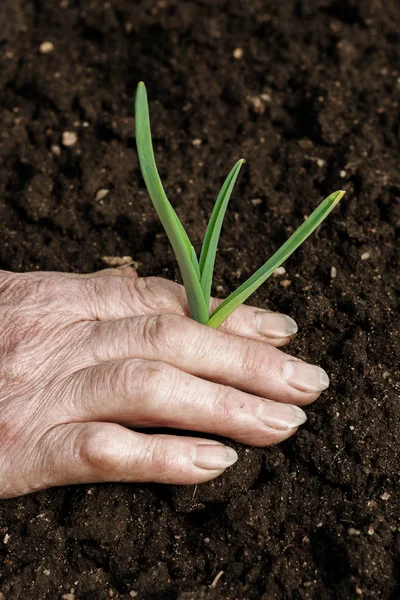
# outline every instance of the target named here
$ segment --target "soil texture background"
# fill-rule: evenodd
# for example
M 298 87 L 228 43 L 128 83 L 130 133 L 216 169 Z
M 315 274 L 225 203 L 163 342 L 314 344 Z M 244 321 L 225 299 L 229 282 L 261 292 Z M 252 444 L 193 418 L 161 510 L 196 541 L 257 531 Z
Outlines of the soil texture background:
M 215 482 L 193 488 L 150 485 L 97 485 L 60 488 L 0 503 L 0 599 L 29 600 L 130 598 L 164 600 L 397 600 L 400 596 L 400 406 L 398 392 L 398 270 L 396 238 L 400 219 L 400 5 L 398 0 L 108 0 L 3 0 L 0 9 L 0 268 L 16 271 L 37 270 L 91 272 L 104 267 L 102 256 L 131 256 L 139 263 L 139 273 L 179 279 L 177 265 L 141 180 L 135 148 L 133 111 L 135 86 L 142 79 L 148 86 L 157 159 L 166 190 L 198 249 L 221 182 L 238 157 L 246 158 L 223 228 L 216 269 L 214 293 L 224 298 L 265 261 L 329 192 L 343 188 L 347 195 L 316 234 L 285 264 L 286 274 L 270 279 L 251 300 L 253 304 L 290 314 L 300 326 L 288 352 L 326 368 L 332 385 L 307 411 L 308 421 L 294 438 L 276 447 L 255 450 L 230 442 L 239 453 L 239 462 Z M 77 134 L 73 146 L 63 145 L 64 132 Z M 52 52 L 40 50 L 42 42 L 52 42 Z

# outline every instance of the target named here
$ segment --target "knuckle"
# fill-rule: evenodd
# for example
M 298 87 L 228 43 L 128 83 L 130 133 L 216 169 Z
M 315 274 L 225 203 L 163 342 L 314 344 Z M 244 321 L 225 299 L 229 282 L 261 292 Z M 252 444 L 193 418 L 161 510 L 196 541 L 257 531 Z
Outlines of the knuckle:
M 213 418 L 214 422 L 221 423 L 227 423 L 233 420 L 235 420 L 236 416 L 234 413 L 233 404 L 232 400 L 235 393 L 234 389 L 228 386 L 223 386 L 221 385 L 215 398 L 213 408 Z
M 146 449 L 147 457 L 146 463 L 148 464 L 149 473 L 152 475 L 152 479 L 160 481 L 166 477 L 168 470 L 170 470 L 174 459 L 177 463 L 180 459 L 177 450 L 175 456 L 171 454 L 170 449 L 171 449 L 167 435 L 159 435 L 151 438 L 150 439 Z
M 160 288 L 160 279 L 156 277 L 146 277 L 140 278 L 140 277 L 129 283 L 132 288 L 135 298 L 134 298 L 146 311 L 153 312 L 159 311 L 163 303 L 163 298 L 162 291 Z
M 145 277 L 128 282 L 136 297 L 135 300 L 142 308 L 144 313 L 168 312 L 182 314 L 187 303 L 182 304 L 180 292 L 180 286 L 174 282 L 168 281 L 158 277 Z
M 156 362 L 141 360 L 130 360 L 122 364 L 120 368 L 119 379 L 122 391 L 125 397 L 130 398 L 134 395 L 136 400 L 145 400 L 156 395 L 157 391 L 162 384 L 167 370 L 167 366 L 161 362 Z
M 255 344 L 249 341 L 245 341 L 241 356 L 241 363 L 244 373 L 247 378 L 257 378 L 262 372 L 266 370 L 266 357 L 262 347 L 256 349 Z
M 171 351 L 175 354 L 179 352 L 183 344 L 182 325 L 182 318 L 177 315 L 169 314 L 161 314 L 147 319 L 143 333 L 145 342 L 158 351 L 163 350 Z
M 118 465 L 118 461 L 113 449 L 110 433 L 110 424 L 105 432 L 101 426 L 94 424 L 85 428 L 77 438 L 75 444 L 76 444 L 75 455 L 77 455 L 82 463 L 91 469 L 102 472 L 106 472 L 113 471 Z M 115 433 L 118 437 L 119 430 L 118 426 L 115 426 L 116 430 Z

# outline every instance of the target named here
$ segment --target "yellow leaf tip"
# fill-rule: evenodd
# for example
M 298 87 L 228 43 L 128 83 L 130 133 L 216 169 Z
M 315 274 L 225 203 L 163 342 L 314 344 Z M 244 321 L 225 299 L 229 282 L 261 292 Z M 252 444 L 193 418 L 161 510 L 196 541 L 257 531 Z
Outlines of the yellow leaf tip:
M 338 190 L 336 193 L 337 195 L 334 201 L 334 205 L 338 204 L 345 194 L 347 192 L 344 190 Z

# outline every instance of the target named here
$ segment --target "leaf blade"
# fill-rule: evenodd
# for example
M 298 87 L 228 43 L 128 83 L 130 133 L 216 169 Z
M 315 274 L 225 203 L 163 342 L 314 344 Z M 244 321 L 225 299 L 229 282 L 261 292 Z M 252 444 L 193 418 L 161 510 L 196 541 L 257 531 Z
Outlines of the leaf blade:
M 271 274 L 307 239 L 337 205 L 345 193 L 342 189 L 331 194 L 326 198 L 320 204 L 307 219 L 270 259 L 233 293 L 219 305 L 217 309 L 212 313 L 206 324 L 215 328 L 219 327 L 229 315 L 266 281 Z
M 175 253 L 179 265 L 188 299 L 191 318 L 204 324 L 208 319 L 208 308 L 205 302 L 197 270 L 192 261 L 192 245 L 180 221 L 166 195 L 159 176 L 155 160 L 151 136 L 150 121 L 146 89 L 144 83 L 140 82 L 137 87 L 135 107 L 136 140 L 141 170 L 151 199 Z
M 199 262 L 199 266 L 201 275 L 201 284 L 206 302 L 208 305 L 211 294 L 212 279 L 218 242 L 226 210 L 235 184 L 244 160 L 240 159 L 231 170 L 224 183 L 218 196 L 211 215 L 204 238 Z

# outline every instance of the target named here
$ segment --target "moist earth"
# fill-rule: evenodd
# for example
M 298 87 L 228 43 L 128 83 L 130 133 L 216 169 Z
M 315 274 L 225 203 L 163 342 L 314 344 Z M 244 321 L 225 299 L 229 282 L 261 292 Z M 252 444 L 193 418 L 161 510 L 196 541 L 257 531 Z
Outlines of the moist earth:
M 328 193 L 343 188 L 348 193 L 316 234 L 285 264 L 286 273 L 270 279 L 252 298 L 253 304 L 290 314 L 300 326 L 288 352 L 322 366 L 331 376 L 331 387 L 307 410 L 308 420 L 295 437 L 276 447 L 254 449 L 228 441 L 239 453 L 239 462 L 216 481 L 196 487 L 116 484 L 59 488 L 0 503 L 0 599 L 92 599 L 118 598 L 197 600 L 297 600 L 398 599 L 400 595 L 399 463 L 400 433 L 398 383 L 398 244 L 400 181 L 400 5 L 397 0 L 199 0 L 195 1 L 3 0 L 0 9 L 0 161 L 1 268 L 14 271 L 51 270 L 87 273 L 104 267 L 102 256 L 133 256 L 141 276 L 154 275 L 180 280 L 177 265 L 141 180 L 135 148 L 133 108 L 136 83 L 143 79 L 148 87 L 156 153 L 165 188 L 198 249 L 210 211 L 224 177 L 238 158 L 246 158 L 224 225 L 216 267 L 214 293 L 224 298 L 269 257 Z M 42 42 L 51 42 L 54 48 L 48 53 Z

